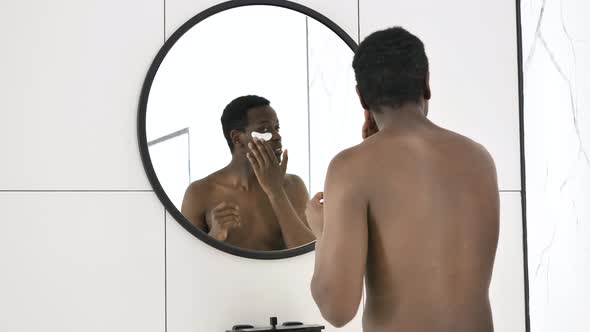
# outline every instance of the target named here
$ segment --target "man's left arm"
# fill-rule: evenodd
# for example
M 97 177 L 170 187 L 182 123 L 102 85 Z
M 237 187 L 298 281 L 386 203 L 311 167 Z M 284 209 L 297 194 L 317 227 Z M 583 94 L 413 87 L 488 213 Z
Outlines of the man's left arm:
M 247 155 L 261 186 L 265 192 L 271 204 L 273 211 L 277 217 L 283 238 L 287 248 L 292 248 L 304 245 L 314 241 L 315 237 L 307 225 L 304 210 L 305 204 L 299 201 L 307 202 L 308 197 L 307 189 L 301 180 L 300 183 L 290 183 L 294 179 L 285 179 L 288 160 L 288 155 L 286 151 L 283 155 L 283 159 L 280 164 L 276 157 L 267 143 L 255 138 L 250 145 L 250 153 Z M 289 199 L 293 198 L 293 202 Z
M 288 179 L 286 185 L 282 188 L 272 193 L 268 194 L 269 200 L 278 220 L 285 243 L 288 248 L 294 248 L 314 241 L 315 237 L 307 225 L 305 214 L 305 208 L 309 195 L 305 186 L 299 178 L 300 183 L 294 183 L 293 179 Z
M 353 319 L 357 312 L 361 301 L 368 246 L 368 232 L 367 221 L 368 201 L 364 197 L 361 190 L 355 182 L 354 161 L 349 151 L 344 151 L 335 157 L 329 167 L 326 179 L 324 195 L 319 194 L 310 201 L 307 212 L 309 224 L 318 238 L 316 242 L 316 254 L 314 274 L 311 284 L 312 295 L 324 318 L 336 327 L 343 326 Z M 324 201 L 322 205 L 319 200 L 323 195 Z

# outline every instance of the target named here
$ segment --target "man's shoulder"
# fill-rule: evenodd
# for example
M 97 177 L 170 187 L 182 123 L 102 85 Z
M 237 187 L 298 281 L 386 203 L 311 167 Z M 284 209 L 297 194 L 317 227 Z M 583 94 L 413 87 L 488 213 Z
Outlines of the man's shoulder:
M 371 151 L 363 144 L 360 144 L 341 151 L 332 159 L 328 167 L 328 173 L 338 177 L 345 177 L 350 179 L 348 180 L 354 180 L 354 178 L 348 178 L 357 174 L 359 168 L 364 168 L 368 165 L 367 161 Z
M 493 164 L 493 159 L 489 151 L 485 147 L 484 145 L 468 137 L 455 132 L 452 132 L 464 145 L 467 153 L 471 153 L 474 157 L 479 159 L 485 162 Z
M 287 173 L 286 175 L 285 173 L 285 188 L 294 190 L 298 188 L 304 188 L 307 190 L 305 183 L 299 176 L 295 174 L 291 174 Z
M 447 131 L 452 135 L 460 142 L 460 150 L 462 155 L 465 155 L 467 160 L 470 160 L 473 166 L 480 165 L 484 169 L 489 172 L 496 172 L 495 167 L 495 163 L 493 158 L 491 154 L 485 146 L 471 138 L 452 131 Z
M 214 189 L 216 180 L 216 176 L 215 173 L 212 174 L 204 178 L 194 181 L 188 186 L 187 191 L 186 189 L 187 194 L 201 194 L 204 192 L 209 192 Z
M 298 175 L 294 174 L 287 173 L 286 175 L 285 173 L 285 178 L 286 182 L 291 183 L 289 184 L 296 183 L 303 183 L 303 181 Z
M 214 185 L 210 177 L 207 177 L 191 182 L 185 191 L 181 211 L 185 216 L 189 215 L 193 216 L 199 216 L 203 213 L 210 202 L 210 198 L 213 191 Z
M 343 150 L 338 153 L 332 160 L 332 162 L 338 165 L 348 165 L 352 166 L 358 164 L 363 164 L 366 160 L 367 157 L 373 152 L 372 143 L 368 139 L 360 143 L 349 148 Z

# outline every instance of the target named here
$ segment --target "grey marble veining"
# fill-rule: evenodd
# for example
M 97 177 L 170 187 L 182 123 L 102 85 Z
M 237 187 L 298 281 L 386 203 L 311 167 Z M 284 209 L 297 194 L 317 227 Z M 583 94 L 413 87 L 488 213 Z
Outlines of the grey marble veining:
M 580 332 L 588 330 L 584 317 L 590 314 L 590 305 L 587 300 L 590 295 L 590 288 L 585 281 L 590 280 L 590 63 L 590 22 L 590 2 L 583 0 L 528 0 L 521 3 L 523 47 L 525 141 L 525 151 L 527 183 L 527 215 L 531 332 L 565 331 Z

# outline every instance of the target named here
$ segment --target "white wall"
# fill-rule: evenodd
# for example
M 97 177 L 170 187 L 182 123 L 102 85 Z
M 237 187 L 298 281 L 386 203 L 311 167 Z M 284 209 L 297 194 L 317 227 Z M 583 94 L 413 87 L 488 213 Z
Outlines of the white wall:
M 522 15 L 524 72 L 525 138 L 528 248 L 530 291 L 530 310 L 531 332 L 565 331 L 578 332 L 588 331 L 587 317 L 590 313 L 590 287 L 587 282 L 590 278 L 590 200 L 590 24 L 590 2 L 582 0 L 542 1 L 522 0 Z
M 151 61 L 168 35 L 196 13 L 218 2 L 213 0 L 165 0 L 147 0 L 57 1 L 13 0 L 0 3 L 0 35 L 4 43 L 0 58 L 0 112 L 0 149 L 3 153 L 0 176 L 0 204 L 4 218 L 0 224 L 0 261 L 4 262 L 0 276 L 0 331 L 130 331 L 165 331 L 202 331 L 224 330 L 236 322 L 263 324 L 269 315 L 278 315 L 280 319 L 322 322 L 308 291 L 314 253 L 279 261 L 257 261 L 231 256 L 209 247 L 187 233 L 165 212 L 151 190 L 141 165 L 136 138 L 136 117 L 140 88 Z M 492 290 L 494 315 L 498 332 L 524 331 L 522 248 L 519 167 L 515 8 L 513 1 L 476 2 L 466 0 L 397 2 L 344 0 L 338 1 L 306 0 L 300 2 L 324 14 L 344 28 L 355 39 L 379 28 L 401 23 L 424 39 L 432 64 L 433 101 L 431 114 L 434 120 L 484 143 L 493 154 L 498 165 L 502 203 L 502 230 Z M 360 331 L 359 317 L 343 331 Z

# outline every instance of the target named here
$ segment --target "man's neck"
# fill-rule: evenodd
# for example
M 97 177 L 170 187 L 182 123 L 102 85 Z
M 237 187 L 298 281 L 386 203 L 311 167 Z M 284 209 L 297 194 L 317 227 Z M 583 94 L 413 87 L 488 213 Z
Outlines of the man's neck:
M 251 166 L 248 160 L 244 158 L 244 159 L 234 156 L 228 165 L 224 168 L 225 172 L 228 182 L 233 186 L 239 187 L 244 190 L 250 190 L 254 184 L 257 184 L 258 182 Z
M 378 110 L 372 111 L 376 123 L 380 131 L 391 131 L 400 132 L 417 128 L 431 123 L 426 117 L 425 103 L 420 103 L 418 104 L 406 104 L 400 107 L 395 108 L 386 106 L 380 107 Z

